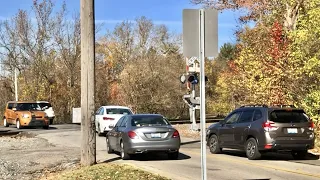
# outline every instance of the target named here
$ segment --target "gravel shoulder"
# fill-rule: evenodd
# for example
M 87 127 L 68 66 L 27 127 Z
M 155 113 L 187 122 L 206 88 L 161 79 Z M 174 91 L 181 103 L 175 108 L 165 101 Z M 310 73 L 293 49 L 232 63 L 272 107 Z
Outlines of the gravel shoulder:
M 65 147 L 58 147 L 54 145 L 49 143 L 46 139 L 38 137 L 34 134 L 26 132 L 13 136 L 9 137 L 0 137 L 0 179 L 21 179 L 26 180 L 33 179 L 37 179 L 49 172 L 55 171 L 59 171 L 64 169 L 76 166 L 79 161 L 79 148 Z

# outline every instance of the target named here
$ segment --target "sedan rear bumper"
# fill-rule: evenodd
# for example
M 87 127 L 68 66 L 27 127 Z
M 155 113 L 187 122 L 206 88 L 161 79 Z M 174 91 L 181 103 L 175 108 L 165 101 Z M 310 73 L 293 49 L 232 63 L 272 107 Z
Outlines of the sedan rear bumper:
M 151 152 L 174 152 L 179 150 L 180 148 L 180 138 L 171 138 L 171 139 L 159 141 L 129 141 L 125 146 L 125 148 L 129 154 L 133 154 Z

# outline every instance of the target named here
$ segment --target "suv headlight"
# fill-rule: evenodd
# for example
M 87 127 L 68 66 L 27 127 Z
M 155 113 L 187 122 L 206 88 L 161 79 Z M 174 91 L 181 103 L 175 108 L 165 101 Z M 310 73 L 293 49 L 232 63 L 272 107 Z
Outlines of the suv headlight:
M 25 118 L 29 118 L 31 116 L 28 114 L 22 114 L 22 117 Z

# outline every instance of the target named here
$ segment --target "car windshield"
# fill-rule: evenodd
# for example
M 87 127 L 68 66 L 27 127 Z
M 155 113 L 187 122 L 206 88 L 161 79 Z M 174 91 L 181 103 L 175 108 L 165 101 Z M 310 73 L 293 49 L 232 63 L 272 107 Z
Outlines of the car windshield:
M 16 107 L 17 111 L 22 111 L 37 110 L 41 110 L 41 106 L 40 108 L 39 104 L 35 103 L 18 103 Z
M 279 110 L 275 110 L 270 113 L 269 117 L 271 121 L 279 123 L 299 123 L 308 122 L 308 116 L 302 111 L 293 111 Z
M 165 118 L 161 117 L 153 117 L 155 116 L 151 117 L 150 116 L 148 117 L 143 117 L 139 116 L 137 117 L 133 117 L 131 123 L 132 121 L 132 126 L 138 126 L 136 127 L 145 126 L 154 126 L 169 125 L 169 123 Z
M 109 108 L 107 109 L 106 110 L 106 114 L 132 114 L 132 113 L 129 109 L 119 108 Z

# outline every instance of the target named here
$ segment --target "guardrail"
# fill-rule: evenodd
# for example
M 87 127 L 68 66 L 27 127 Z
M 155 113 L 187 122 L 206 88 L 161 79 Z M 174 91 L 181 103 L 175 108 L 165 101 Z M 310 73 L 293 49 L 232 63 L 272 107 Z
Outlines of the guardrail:
M 191 121 L 188 119 L 169 119 L 169 122 L 174 125 L 177 124 L 191 124 Z M 219 120 L 224 120 L 222 119 L 210 118 L 206 118 L 206 123 L 215 123 L 221 121 Z M 200 123 L 200 120 L 198 119 L 195 121 L 198 123 Z

